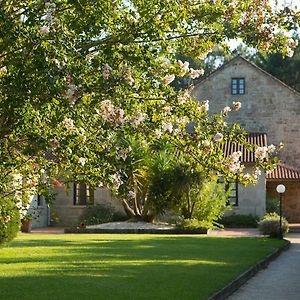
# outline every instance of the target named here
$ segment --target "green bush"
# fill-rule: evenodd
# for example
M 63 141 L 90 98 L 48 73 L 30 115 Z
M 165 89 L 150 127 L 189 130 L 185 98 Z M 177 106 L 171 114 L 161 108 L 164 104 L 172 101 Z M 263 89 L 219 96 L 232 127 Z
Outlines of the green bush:
M 274 213 L 267 213 L 263 218 L 258 224 L 259 225 L 259 229 L 263 235 L 268 235 L 271 237 L 278 237 L 280 233 L 280 218 L 278 214 Z M 282 218 L 282 227 L 283 235 L 286 235 L 288 231 L 289 227 L 287 220 L 284 218 Z
M 266 212 L 269 213 L 275 213 L 279 214 L 279 199 L 277 198 L 275 198 L 269 195 L 267 195 L 266 200 Z
M 204 230 L 208 229 L 213 228 L 213 227 L 210 222 L 206 221 L 200 221 L 196 219 L 184 219 L 178 223 L 176 224 L 180 227 L 184 229 L 191 230 Z
M 236 215 L 224 216 L 218 222 L 226 228 L 250 228 L 257 227 L 257 226 L 259 219 L 257 216 L 249 215 L 244 215 L 234 214 Z
M 0 245 L 1 245 L 10 241 L 16 236 L 20 228 L 20 214 L 16 204 L 13 199 L 7 198 L 4 200 L 0 200 Z
M 94 206 L 87 206 L 84 210 L 82 214 L 79 219 L 79 223 L 82 223 L 86 225 L 94 225 L 111 222 L 116 221 L 123 221 L 129 219 L 126 215 L 119 212 L 116 212 L 114 208 L 110 205 L 108 204 L 106 205 L 98 204 Z

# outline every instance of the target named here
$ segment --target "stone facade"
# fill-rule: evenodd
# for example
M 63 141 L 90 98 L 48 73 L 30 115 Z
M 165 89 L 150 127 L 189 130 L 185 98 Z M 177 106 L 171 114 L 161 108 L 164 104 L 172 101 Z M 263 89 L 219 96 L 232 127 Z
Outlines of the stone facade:
M 267 133 L 269 143 L 277 144 L 283 142 L 285 146 L 280 155 L 282 162 L 300 170 L 300 94 L 256 66 L 241 57 L 237 57 L 213 73 L 194 87 L 193 96 L 198 100 L 210 100 L 210 112 L 220 112 L 226 106 L 231 106 L 233 101 L 239 101 L 243 104 L 241 110 L 232 112 L 229 115 L 228 121 L 238 123 L 249 132 L 256 132 Z M 245 95 L 231 95 L 231 78 L 245 78 Z
M 65 187 L 55 187 L 55 195 L 56 193 L 54 204 L 53 213 L 57 215 L 58 220 L 56 225 L 65 226 L 78 226 L 78 220 L 84 209 L 85 209 L 86 205 L 74 205 L 73 199 L 74 187 L 75 186 L 71 185 L 67 190 Z M 109 190 L 105 188 L 97 188 L 94 192 L 94 205 L 99 204 L 110 205 L 117 211 L 125 213 L 123 208 L 120 202 L 113 198 Z
M 300 223 L 300 200 L 299 202 L 300 196 L 300 185 L 299 181 L 270 181 L 272 182 L 267 182 L 267 191 L 268 195 L 275 199 L 279 200 L 279 196 L 276 190 L 277 185 L 280 183 L 284 184 L 286 188 L 286 192 L 283 195 L 282 203 L 283 209 L 283 215 L 287 218 L 290 223 Z
M 266 198 L 265 179 L 265 175 L 263 172 L 259 179 L 257 184 L 255 186 L 251 185 L 247 186 L 239 185 L 238 190 L 238 206 L 233 207 L 233 210 L 228 214 L 238 214 L 258 216 L 260 219 L 265 214 L 266 208 L 266 204 L 265 200 Z M 246 168 L 246 172 L 251 170 Z
M 194 98 L 200 101 L 209 100 L 210 108 L 210 113 L 217 113 L 223 110 L 224 106 L 231 106 L 233 101 L 242 103 L 242 108 L 238 111 L 234 111 L 229 114 L 228 123 L 238 123 L 249 132 L 255 132 L 266 133 L 268 138 L 268 144 L 277 144 L 283 142 L 285 146 L 279 156 L 282 162 L 289 166 L 300 170 L 300 94 L 280 81 L 240 56 L 232 60 L 211 74 L 205 79 L 195 86 L 193 93 Z M 236 208 L 234 212 L 243 214 L 254 213 L 253 209 L 254 205 L 258 205 L 258 210 L 257 215 L 261 216 L 263 206 L 265 206 L 266 184 L 264 177 L 261 182 L 254 187 L 240 188 L 244 191 L 240 198 L 240 207 Z M 287 190 L 285 194 L 285 210 L 287 218 L 291 222 L 300 222 L 300 181 L 284 182 L 287 186 Z M 231 86 L 231 80 L 234 78 L 245 78 L 245 93 L 242 95 L 232 95 Z M 272 183 L 268 183 L 268 187 L 267 192 L 273 194 L 277 187 Z M 255 189 L 257 192 L 248 197 Z

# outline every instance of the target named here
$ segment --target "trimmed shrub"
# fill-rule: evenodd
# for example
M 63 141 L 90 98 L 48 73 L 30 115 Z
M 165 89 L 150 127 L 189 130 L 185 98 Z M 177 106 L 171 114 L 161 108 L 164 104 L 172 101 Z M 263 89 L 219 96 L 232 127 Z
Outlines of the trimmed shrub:
M 116 212 L 114 208 L 110 205 L 96 204 L 98 205 L 92 206 L 94 205 L 88 206 L 86 207 L 83 212 L 79 219 L 79 223 L 81 224 L 90 225 L 94 225 L 111 222 L 116 221 L 124 221 L 128 219 L 128 217 L 120 212 Z
M 20 214 L 18 209 L 13 199 L 8 198 L 4 200 L 0 200 L 0 246 L 12 240 L 17 234 L 20 228 Z
M 210 229 L 214 227 L 210 222 L 206 221 L 200 221 L 196 219 L 184 219 L 178 223 L 177 224 L 180 228 L 188 230 L 205 230 Z
M 226 228 L 253 228 L 257 227 L 257 226 L 259 219 L 257 216 L 249 215 L 243 215 L 235 214 L 237 215 L 223 216 L 218 222 Z
M 262 220 L 258 223 L 260 232 L 265 235 L 269 235 L 271 237 L 279 237 L 280 233 L 280 217 L 278 214 L 274 213 L 269 213 L 264 216 Z M 286 235 L 288 231 L 289 227 L 287 220 L 284 218 L 282 218 L 282 227 L 283 235 Z

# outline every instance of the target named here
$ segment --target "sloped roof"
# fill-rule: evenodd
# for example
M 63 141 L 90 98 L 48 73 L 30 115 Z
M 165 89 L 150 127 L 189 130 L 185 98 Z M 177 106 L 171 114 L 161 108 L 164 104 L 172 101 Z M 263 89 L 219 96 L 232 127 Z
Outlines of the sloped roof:
M 237 55 L 237 56 L 225 63 L 220 67 L 216 69 L 216 70 L 212 72 L 206 77 L 198 83 L 195 86 L 195 88 L 200 85 L 214 75 L 232 64 L 236 61 L 239 60 L 241 60 L 245 62 L 250 66 L 256 69 L 262 73 L 278 83 L 284 87 L 288 89 L 294 93 L 300 96 L 300 92 L 299 92 L 288 85 L 269 73 L 262 69 L 252 62 L 240 55 Z
M 292 168 L 286 166 L 282 164 L 278 164 L 276 168 L 271 172 L 266 174 L 266 179 L 269 180 L 275 180 L 273 181 L 280 180 L 286 180 L 290 181 L 291 180 L 300 181 L 300 173 L 299 171 Z
M 238 151 L 242 151 L 241 162 L 246 163 L 255 163 L 256 159 L 254 153 L 254 151 L 250 151 L 245 148 L 245 146 L 238 144 L 240 143 L 235 143 L 228 141 L 223 145 L 223 149 L 225 156 L 229 156 L 233 153 Z M 264 147 L 267 146 L 267 135 L 264 133 L 249 133 L 246 137 L 246 141 L 247 143 L 252 145 L 256 145 L 260 147 Z

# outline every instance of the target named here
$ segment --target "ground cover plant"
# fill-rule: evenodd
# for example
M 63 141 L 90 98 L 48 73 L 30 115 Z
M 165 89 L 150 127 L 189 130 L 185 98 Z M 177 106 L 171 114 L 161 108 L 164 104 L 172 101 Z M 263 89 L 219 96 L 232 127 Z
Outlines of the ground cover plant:
M 10 245 L 0 250 L 0 277 L 1 299 L 38 299 L 42 300 L 49 299 L 156 299 L 205 299 L 255 263 L 285 243 L 285 241 L 265 238 L 222 238 L 201 236 L 143 235 L 34 235 L 20 234 Z

